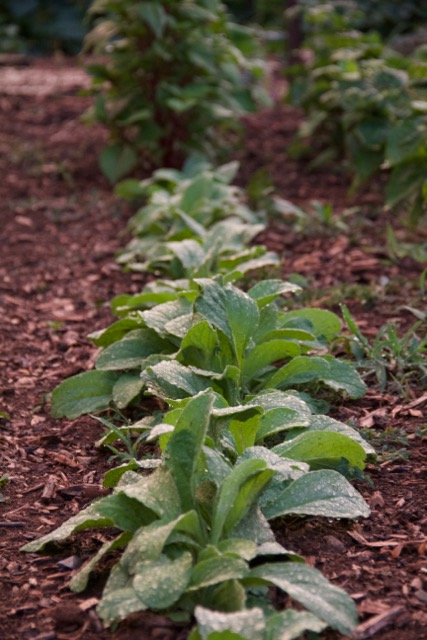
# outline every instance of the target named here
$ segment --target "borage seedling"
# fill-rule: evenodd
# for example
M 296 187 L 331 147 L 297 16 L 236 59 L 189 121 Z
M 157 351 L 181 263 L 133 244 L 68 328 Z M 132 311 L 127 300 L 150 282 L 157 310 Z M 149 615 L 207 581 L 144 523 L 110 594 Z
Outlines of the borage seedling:
M 318 571 L 301 563 L 301 559 L 277 543 L 266 520 L 289 514 L 313 514 L 331 517 L 355 517 L 368 515 L 368 507 L 356 490 L 338 473 L 328 470 L 310 472 L 305 464 L 282 458 L 262 447 L 247 450 L 233 465 L 218 451 L 206 445 L 210 418 L 215 398 L 212 393 L 204 393 L 189 401 L 182 413 L 167 444 L 161 465 L 151 475 L 142 477 L 131 472 L 124 475 L 112 495 L 98 500 L 50 534 L 25 546 L 24 551 L 41 551 L 50 543 L 63 541 L 73 533 L 87 528 L 114 527 L 122 532 L 107 542 L 87 565 L 73 578 L 72 588 L 79 591 L 85 588 L 90 573 L 102 556 L 115 549 L 125 548 L 107 582 L 97 611 L 107 624 L 123 618 L 131 613 L 149 608 L 167 613 L 179 610 L 190 616 L 197 606 L 221 612 L 245 611 L 249 591 L 257 587 L 264 599 L 267 586 L 277 586 L 306 607 L 313 614 L 305 620 L 312 625 L 314 615 L 320 628 L 324 622 L 344 633 L 350 632 L 355 623 L 355 607 L 350 598 L 341 590 L 331 585 Z M 256 603 L 256 595 L 251 594 L 251 608 Z

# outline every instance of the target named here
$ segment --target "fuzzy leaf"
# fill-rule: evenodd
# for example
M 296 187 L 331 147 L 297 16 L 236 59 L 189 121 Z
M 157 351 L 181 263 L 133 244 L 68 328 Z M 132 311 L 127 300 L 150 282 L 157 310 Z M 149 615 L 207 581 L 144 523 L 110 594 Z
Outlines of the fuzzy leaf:
M 148 369 L 141 375 L 150 392 L 164 399 L 168 398 L 177 399 L 195 395 L 211 387 L 211 380 L 193 373 L 190 369 L 174 361 L 163 361 Z
M 198 606 L 195 610 L 195 615 L 202 640 L 210 640 L 210 634 L 217 632 L 229 631 L 247 640 L 259 640 L 263 637 L 265 629 L 265 621 L 263 611 L 259 608 L 254 608 L 242 611 L 230 613 L 223 613 L 218 611 L 214 611 Z
M 139 367 L 149 355 L 163 353 L 165 349 L 169 352 L 171 351 L 170 344 L 161 339 L 154 331 L 147 329 L 141 329 L 133 331 L 124 338 L 115 342 L 101 352 L 96 361 L 96 368 L 99 370 L 108 370 L 112 371 L 117 370 L 131 369 Z
M 246 514 L 256 499 L 263 486 L 269 481 L 274 473 L 266 468 L 267 466 L 263 460 L 252 459 L 243 461 L 235 467 L 224 481 L 220 489 L 216 503 L 212 526 L 211 539 L 214 544 L 219 541 L 224 529 L 231 530 Z
M 260 578 L 281 589 L 294 599 L 299 602 L 314 614 L 342 633 L 347 634 L 351 633 L 357 623 L 357 612 L 353 601 L 344 591 L 332 585 L 318 570 L 300 563 L 277 563 L 261 565 L 252 570 L 251 575 Z
M 120 486 L 120 491 L 130 498 L 134 498 L 153 511 L 161 518 L 165 518 L 171 520 L 177 518 L 181 513 L 181 508 L 179 496 L 173 479 L 170 472 L 163 466 L 159 466 L 151 475 L 140 478 L 137 482 L 124 486 Z
M 213 394 L 201 394 L 190 401 L 183 410 L 179 418 L 172 435 L 169 440 L 166 451 L 166 460 L 174 478 L 184 511 L 192 509 L 195 501 L 196 482 L 195 473 L 200 463 L 200 454 L 205 441 L 210 419 L 210 414 L 214 399 Z
M 69 519 L 59 527 L 53 531 L 36 540 L 29 543 L 22 547 L 22 551 L 34 553 L 35 552 L 43 551 L 48 544 L 61 542 L 65 540 L 74 533 L 81 530 L 92 528 L 113 526 L 113 522 L 111 518 L 101 515 L 98 510 L 101 500 L 93 503 L 74 516 Z
M 264 385 L 264 387 L 286 388 L 291 388 L 296 385 L 305 384 L 319 381 L 336 390 L 346 391 L 351 398 L 358 398 L 364 395 L 366 390 L 366 386 L 352 366 L 344 361 L 340 361 L 329 356 L 319 357 L 300 356 L 294 358 L 287 364 L 270 377 Z
M 56 387 L 52 393 L 51 404 L 51 413 L 54 418 L 66 417 L 70 419 L 74 419 L 86 413 L 95 413 L 107 409 L 112 399 L 113 387 L 119 377 L 117 373 L 104 371 L 88 371 L 69 378 L 65 380 Z
M 141 392 L 144 387 L 144 382 L 138 374 L 127 373 L 120 376 L 113 388 L 113 400 L 116 406 L 121 409 L 127 407 Z
M 336 432 L 328 431 L 308 431 L 292 439 L 282 443 L 272 450 L 279 455 L 288 458 L 304 461 L 312 467 L 317 468 L 320 466 L 338 465 L 343 457 L 353 466 L 363 469 L 366 456 L 365 452 L 361 445 L 345 435 Z
M 246 562 L 239 558 L 232 558 L 228 556 L 218 556 L 202 561 L 195 565 L 192 572 L 191 579 L 190 589 L 195 590 L 220 583 L 226 581 L 236 579 L 241 579 L 247 576 L 249 570 Z
M 280 494 L 276 494 L 274 500 L 262 505 L 263 513 L 269 520 L 278 517 L 290 514 L 312 515 L 341 518 L 355 518 L 360 516 L 367 517 L 369 513 L 369 508 L 363 498 L 341 474 L 332 470 L 311 471 L 290 483 Z
M 301 290 L 299 286 L 291 283 L 276 279 L 277 280 L 272 279 L 270 280 L 262 280 L 255 285 L 248 291 L 248 295 L 257 302 L 259 308 L 261 308 L 268 304 L 284 293 L 295 293 Z
M 173 605 L 183 593 L 187 587 L 191 576 L 192 560 L 191 553 L 185 552 L 181 556 L 171 561 L 165 554 L 154 560 L 144 561 L 137 564 L 133 581 L 133 587 L 139 599 L 144 603 L 145 607 L 157 610 L 165 609 Z
M 259 321 L 259 313 L 257 305 L 248 295 L 231 285 L 222 286 L 212 281 L 204 283 L 202 295 L 196 300 L 195 307 L 196 311 L 202 315 L 214 326 L 221 330 L 228 338 L 233 348 L 238 363 L 240 363 L 244 350 L 256 329 Z

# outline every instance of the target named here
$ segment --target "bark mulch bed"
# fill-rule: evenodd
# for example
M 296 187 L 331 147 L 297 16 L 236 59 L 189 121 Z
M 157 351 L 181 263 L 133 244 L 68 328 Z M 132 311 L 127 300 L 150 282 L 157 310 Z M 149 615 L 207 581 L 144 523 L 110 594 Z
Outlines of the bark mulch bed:
M 122 231 L 131 212 L 116 197 L 100 173 L 96 159 L 106 135 L 99 127 L 86 128 L 79 119 L 91 100 L 78 93 L 88 80 L 72 62 L 40 61 L 24 69 L 0 68 L 0 218 L 1 248 L 0 273 L 0 461 L 0 473 L 10 476 L 0 501 L 0 636 L 5 640 L 137 640 L 171 640 L 186 637 L 186 632 L 158 615 L 146 613 L 112 631 L 103 629 L 94 609 L 101 590 L 102 574 L 83 595 L 71 594 L 66 585 L 77 562 L 84 561 L 103 538 L 101 533 L 82 536 L 52 557 L 20 554 L 21 545 L 53 529 L 102 492 L 101 483 L 110 455 L 93 447 L 101 430 L 94 421 L 85 417 L 74 422 L 52 420 L 49 414 L 47 395 L 60 380 L 89 368 L 96 352 L 85 335 L 110 323 L 109 301 L 117 292 L 137 292 L 144 283 L 143 275 L 122 273 L 114 261 L 114 253 L 124 242 Z M 277 524 L 276 530 L 286 546 L 300 553 L 355 597 L 362 621 L 356 637 L 389 640 L 421 640 L 427 637 L 427 521 L 425 491 L 427 464 L 425 425 L 426 391 L 409 386 L 403 396 L 390 390 L 381 394 L 373 382 L 365 399 L 335 407 L 336 416 L 372 431 L 383 456 L 367 468 L 371 482 L 357 485 L 373 508 L 371 518 L 358 522 L 290 518 Z M 384 220 L 375 213 L 380 198 L 377 184 L 350 200 L 345 175 L 328 170 L 308 171 L 304 164 L 288 158 L 285 152 L 300 115 L 280 106 L 247 120 L 247 141 L 241 154 L 243 182 L 258 168 L 266 167 L 279 194 L 301 206 L 313 199 L 332 203 L 337 213 L 357 203 L 365 220 L 354 232 L 327 232 L 312 218 L 302 235 L 278 220 L 261 240 L 283 255 L 283 277 L 298 273 L 309 283 L 304 303 L 338 310 L 338 302 L 346 301 L 366 334 L 371 336 L 388 320 L 397 320 L 404 329 L 415 319 L 401 306 L 420 303 L 418 280 L 423 267 L 408 257 L 395 263 L 389 260 L 385 246 Z M 330 631 L 321 638 L 337 638 Z

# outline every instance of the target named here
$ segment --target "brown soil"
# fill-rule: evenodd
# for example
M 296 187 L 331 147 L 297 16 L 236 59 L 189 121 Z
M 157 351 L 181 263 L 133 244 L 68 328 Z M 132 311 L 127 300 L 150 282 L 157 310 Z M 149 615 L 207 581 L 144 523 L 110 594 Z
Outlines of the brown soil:
M 99 494 L 104 471 L 109 467 L 108 454 L 93 447 L 100 431 L 94 420 L 56 421 L 49 416 L 47 393 L 64 378 L 89 368 L 95 351 L 85 335 L 110 323 L 109 300 L 119 292 L 140 290 L 144 276 L 123 274 L 114 262 L 114 253 L 124 242 L 122 231 L 131 212 L 118 200 L 98 170 L 97 155 L 106 136 L 100 128 L 86 129 L 79 117 L 91 101 L 78 93 L 87 80 L 74 64 L 43 61 L 23 69 L 0 69 L 0 226 L 2 237 L 0 271 L 0 348 L 1 376 L 0 423 L 1 471 L 10 478 L 0 504 L 0 636 L 5 640 L 137 640 L 186 638 L 186 632 L 158 615 L 144 614 L 114 631 L 104 630 L 93 609 L 101 592 L 102 575 L 84 595 L 71 594 L 66 585 L 76 563 L 84 561 L 103 539 L 101 533 L 82 536 L 55 556 L 43 557 L 21 554 L 21 545 L 53 529 Z M 372 516 L 364 522 L 335 522 L 313 518 L 285 520 L 275 526 L 280 539 L 353 595 L 359 607 L 361 622 L 358 638 L 372 637 L 384 640 L 421 640 L 427 637 L 427 519 L 424 486 L 427 468 L 425 420 L 426 392 L 408 384 L 402 396 L 391 389 L 382 394 L 373 382 L 365 399 L 356 403 L 346 402 L 335 409 L 336 416 L 371 430 L 378 437 L 391 428 L 390 438 L 378 441 L 380 450 L 392 446 L 400 451 L 385 454 L 367 470 L 374 486 L 358 485 L 372 507 Z M 408 257 L 396 262 L 390 262 L 385 245 L 384 219 L 376 216 L 380 190 L 376 184 L 350 201 L 346 176 L 326 170 L 314 172 L 286 156 L 286 149 L 298 121 L 298 114 L 288 108 L 278 107 L 249 119 L 247 141 L 241 156 L 243 181 L 261 167 L 267 167 L 278 194 L 301 205 L 313 199 L 333 203 L 336 213 L 356 204 L 362 208 L 364 222 L 349 233 L 326 229 L 312 217 L 301 234 L 278 220 L 261 240 L 283 255 L 283 277 L 297 273 L 307 278 L 308 292 L 304 303 L 338 309 L 338 302 L 347 302 L 366 334 L 372 336 L 387 320 L 397 320 L 404 329 L 415 319 L 402 305 L 419 305 L 418 280 L 423 267 Z M 338 637 L 328 632 L 323 638 Z M 405 446 L 398 439 L 406 436 Z

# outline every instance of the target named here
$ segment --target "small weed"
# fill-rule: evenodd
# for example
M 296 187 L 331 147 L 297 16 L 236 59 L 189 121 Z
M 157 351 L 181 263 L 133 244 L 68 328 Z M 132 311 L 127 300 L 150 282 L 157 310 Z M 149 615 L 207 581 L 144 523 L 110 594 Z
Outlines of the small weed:
M 410 327 L 403 335 L 399 336 L 398 328 L 395 322 L 389 322 L 382 327 L 371 342 L 362 333 L 345 305 L 342 305 L 343 317 L 352 335 L 348 340 L 349 350 L 355 358 L 359 369 L 365 372 L 365 377 L 374 375 L 382 392 L 389 386 L 401 394 L 405 395 L 410 384 L 414 383 L 424 386 L 427 382 L 427 340 L 425 320 L 420 320 Z
M 363 437 L 370 442 L 375 449 L 377 454 L 377 458 L 378 462 L 393 461 L 407 461 L 410 455 L 408 448 L 409 441 L 407 432 L 402 429 L 393 427 L 388 427 L 380 432 L 370 429 L 361 429 L 360 432 Z
M 333 235 L 337 233 L 348 233 L 349 229 L 346 219 L 354 214 L 359 210 L 355 207 L 346 209 L 340 213 L 334 212 L 332 203 L 324 203 L 314 200 L 310 201 L 310 210 L 305 210 L 284 199 L 276 197 L 272 197 L 273 209 L 272 213 L 289 222 L 297 233 L 309 236 L 321 234 L 324 235 Z

